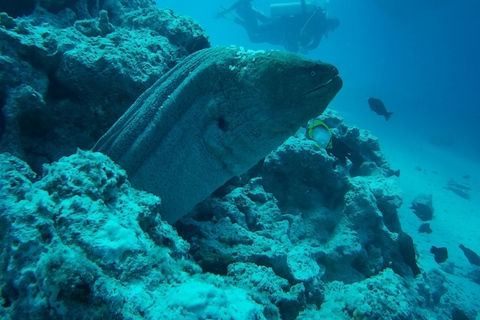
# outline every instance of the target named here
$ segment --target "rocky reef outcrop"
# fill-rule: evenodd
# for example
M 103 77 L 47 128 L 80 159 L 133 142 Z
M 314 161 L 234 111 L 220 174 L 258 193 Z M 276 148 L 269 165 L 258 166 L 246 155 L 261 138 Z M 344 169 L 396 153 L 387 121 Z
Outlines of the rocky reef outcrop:
M 339 117 L 329 112 L 321 119 L 331 123 L 334 133 L 351 147 L 360 151 L 369 173 L 352 177 L 349 173 L 352 163 L 341 164 L 301 134 L 292 137 L 243 176 L 232 180 L 196 207 L 192 213 L 172 226 L 162 220 L 160 214 L 161 198 L 131 188 L 126 173 L 103 154 L 78 150 L 76 154 L 45 166 L 41 176 L 32 171 L 26 163 L 6 153 L 0 155 L 0 237 L 2 245 L 0 260 L 1 274 L 0 316 L 4 319 L 205 319 L 302 319 L 325 318 L 352 319 L 381 317 L 387 319 L 429 318 L 448 319 L 456 307 L 473 314 L 448 293 L 445 277 L 440 270 L 425 272 L 415 278 L 400 254 L 396 240 L 401 229 L 395 213 L 402 202 L 402 196 L 380 151 L 372 152 L 379 144 L 368 132 L 344 125 Z
M 287 141 L 241 178 L 231 181 L 209 199 L 198 205 L 192 216 L 176 224 L 181 236 L 191 243 L 191 253 L 203 270 L 221 275 L 228 275 L 241 278 L 245 272 L 250 273 L 253 265 L 266 267 L 285 281 L 286 287 L 282 292 L 288 292 L 281 299 L 275 298 L 277 306 L 289 311 L 287 318 L 293 319 L 305 304 L 321 305 L 324 298 L 323 283 L 334 281 L 354 283 L 376 275 L 387 268 L 395 268 L 402 275 L 408 274 L 398 253 L 396 240 L 400 227 L 396 211 L 402 203 L 402 193 L 392 178 L 386 177 L 390 169 L 380 152 L 377 140 L 365 131 L 345 126 L 340 118 L 330 111 L 320 118 L 331 126 L 334 134 L 359 151 L 364 159 L 362 167 L 363 176 L 351 177 L 348 170 L 352 165 L 349 160 L 345 166 L 336 163 L 336 159 L 307 139 L 302 131 Z M 237 263 L 248 263 L 240 268 Z M 296 296 L 292 300 L 292 291 Z
M 29 163 L 35 171 L 39 172 L 42 164 L 58 160 L 62 156 L 75 153 L 76 147 L 90 149 L 98 138 L 116 121 L 138 96 L 188 54 L 209 46 L 208 38 L 202 28 L 190 18 L 157 8 L 154 1 L 142 0 L 118 1 L 114 0 L 98 1 L 74 0 L 62 1 L 31 0 L 10 2 L 3 1 L 0 6 L 0 151 L 16 155 Z
M 1 276 L 1 297 L 0 318 L 6 319 L 193 319 L 230 314 L 230 308 L 237 307 L 233 319 L 262 319 L 262 308 L 254 302 L 252 295 L 245 290 L 234 286 L 231 280 L 210 274 L 201 274 L 201 268 L 188 258 L 189 244 L 178 236 L 171 226 L 161 221 L 158 212 L 161 200 L 157 197 L 131 188 L 124 171 L 101 153 L 80 152 L 45 167 L 43 176 L 39 177 L 21 160 L 5 153 L 0 155 L 0 195 L 2 199 L 0 206 L 0 236 L 2 247 L 0 256 Z

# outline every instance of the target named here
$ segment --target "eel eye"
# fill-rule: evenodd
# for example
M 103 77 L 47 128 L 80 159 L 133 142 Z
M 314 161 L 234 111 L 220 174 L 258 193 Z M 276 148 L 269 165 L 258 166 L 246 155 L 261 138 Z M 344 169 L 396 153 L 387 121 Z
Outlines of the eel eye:
M 312 77 L 316 75 L 315 71 L 312 70 L 311 73 L 310 73 Z

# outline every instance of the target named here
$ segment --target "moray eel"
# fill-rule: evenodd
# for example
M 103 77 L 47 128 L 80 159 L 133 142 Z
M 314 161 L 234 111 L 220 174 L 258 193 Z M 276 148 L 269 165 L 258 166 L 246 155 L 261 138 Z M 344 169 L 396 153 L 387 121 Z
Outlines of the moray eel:
M 133 186 L 159 196 L 162 202 L 161 209 L 162 218 L 173 224 L 229 179 L 246 171 L 282 143 L 308 120 L 322 113 L 343 85 L 336 68 L 332 65 L 308 59 L 291 53 L 276 51 L 252 51 L 233 47 L 215 47 L 199 51 L 187 57 L 146 90 L 126 112 L 95 145 L 93 150 L 106 154 L 126 170 Z

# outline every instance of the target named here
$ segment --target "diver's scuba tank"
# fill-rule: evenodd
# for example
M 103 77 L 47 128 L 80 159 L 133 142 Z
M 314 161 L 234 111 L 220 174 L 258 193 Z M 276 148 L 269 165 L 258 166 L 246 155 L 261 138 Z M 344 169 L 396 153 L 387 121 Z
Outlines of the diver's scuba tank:
M 298 2 L 287 3 L 275 4 L 271 4 L 270 7 L 271 13 L 271 17 L 275 17 L 286 16 L 296 15 L 304 13 L 313 13 L 316 9 L 317 6 L 311 2 L 300 1 Z

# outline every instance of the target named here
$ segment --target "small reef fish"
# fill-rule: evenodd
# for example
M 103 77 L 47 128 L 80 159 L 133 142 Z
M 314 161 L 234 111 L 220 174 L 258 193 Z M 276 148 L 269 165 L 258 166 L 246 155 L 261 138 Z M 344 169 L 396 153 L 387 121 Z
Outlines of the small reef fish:
M 400 169 L 395 170 L 391 169 L 388 169 L 385 176 L 388 177 L 397 176 L 395 177 L 400 177 L 400 173 L 401 173 Z
M 418 230 L 419 233 L 425 233 L 429 234 L 433 232 L 433 231 L 430 226 L 430 223 L 425 223 L 421 225 Z
M 465 253 L 464 254 L 470 263 L 474 265 L 480 266 L 480 258 L 477 253 L 470 249 L 465 247 L 464 245 L 460 244 L 459 246 L 461 250 Z
M 307 132 L 307 137 L 315 141 L 317 146 L 321 148 L 328 149 L 332 149 L 332 133 L 328 126 L 324 122 L 320 121 L 316 121 L 308 127 Z
M 432 246 L 430 250 L 431 253 L 434 254 L 434 258 L 437 263 L 439 264 L 445 262 L 448 258 L 448 251 L 446 247 L 440 247 Z
M 378 115 L 383 115 L 387 121 L 390 119 L 393 114 L 393 112 L 388 112 L 384 104 L 380 99 L 369 97 L 367 100 L 369 104 L 371 110 L 375 112 Z

